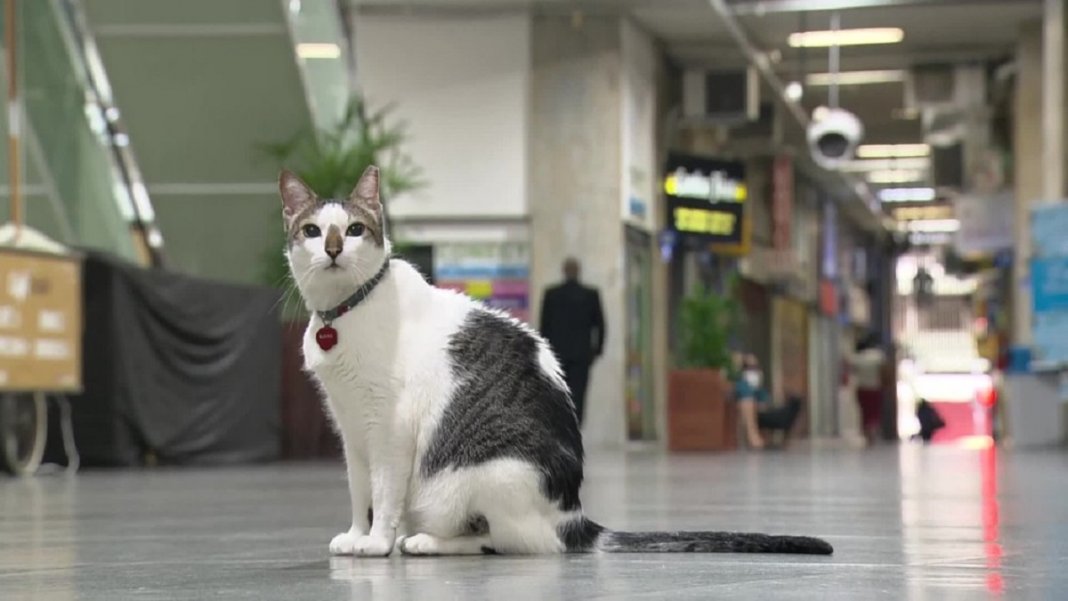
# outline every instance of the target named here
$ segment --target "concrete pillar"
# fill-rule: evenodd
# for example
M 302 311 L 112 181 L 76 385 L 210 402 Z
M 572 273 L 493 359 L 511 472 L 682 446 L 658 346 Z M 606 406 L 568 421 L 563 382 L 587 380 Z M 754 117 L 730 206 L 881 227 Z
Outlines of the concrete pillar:
M 1017 71 L 1014 107 L 1014 151 L 1015 241 L 1012 336 L 1013 344 L 1029 345 L 1032 339 L 1031 332 L 1032 314 L 1028 264 L 1031 254 L 1029 214 L 1031 205 L 1045 196 L 1047 183 L 1044 179 L 1044 164 L 1043 61 L 1043 22 L 1036 21 L 1024 25 L 1021 29 L 1016 53 Z
M 532 68 L 530 86 L 529 202 L 532 233 L 532 294 L 540 295 L 545 288 L 561 279 L 561 262 L 569 255 L 582 261 L 584 281 L 600 289 L 608 334 L 604 355 L 593 367 L 587 399 L 585 438 L 588 447 L 619 447 L 625 441 L 624 370 L 624 228 L 621 219 L 622 170 L 621 57 L 621 19 L 589 16 L 578 22 L 569 17 L 535 16 L 532 25 Z
M 1066 95 L 1065 91 L 1066 79 L 1064 71 L 1068 64 L 1065 58 L 1068 29 L 1068 0 L 1045 0 L 1042 39 L 1042 101 L 1043 149 L 1042 161 L 1043 167 L 1043 194 L 1048 201 L 1064 198 L 1066 191 L 1066 139 Z

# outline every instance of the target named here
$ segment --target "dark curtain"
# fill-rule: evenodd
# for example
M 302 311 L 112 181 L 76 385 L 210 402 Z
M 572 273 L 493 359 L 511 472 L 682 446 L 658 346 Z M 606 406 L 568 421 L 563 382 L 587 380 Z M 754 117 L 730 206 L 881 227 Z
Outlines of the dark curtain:
M 76 442 L 86 465 L 129 466 L 154 458 L 162 463 L 221 464 L 264 461 L 278 458 L 280 448 L 281 326 L 275 310 L 278 293 L 272 289 L 212 282 L 160 270 L 145 270 L 106 255 L 89 252 L 84 267 L 85 328 L 84 339 L 84 393 L 72 398 Z

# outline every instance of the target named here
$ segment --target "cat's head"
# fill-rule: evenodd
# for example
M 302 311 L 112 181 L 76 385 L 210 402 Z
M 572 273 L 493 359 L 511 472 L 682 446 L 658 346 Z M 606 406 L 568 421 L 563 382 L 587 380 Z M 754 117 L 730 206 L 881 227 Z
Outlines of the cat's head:
M 287 240 L 285 253 L 295 282 L 309 307 L 314 310 L 326 310 L 336 306 L 377 273 L 390 253 L 390 243 L 386 237 L 382 206 L 379 194 L 379 169 L 369 166 L 346 199 L 320 199 L 297 175 L 283 169 L 279 182 Z

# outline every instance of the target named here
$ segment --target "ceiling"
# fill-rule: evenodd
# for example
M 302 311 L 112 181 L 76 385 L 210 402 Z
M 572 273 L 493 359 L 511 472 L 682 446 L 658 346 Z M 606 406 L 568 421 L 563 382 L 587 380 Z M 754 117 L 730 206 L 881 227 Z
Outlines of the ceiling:
M 211 278 L 252 282 L 260 277 L 265 254 L 273 250 L 270 234 L 277 231 L 276 165 L 262 149 L 265 144 L 284 140 L 309 124 L 309 112 L 281 2 L 261 0 L 137 0 L 94 0 L 86 3 L 88 18 L 162 230 L 169 262 L 184 271 Z
M 904 43 L 881 46 L 859 46 L 842 48 L 841 70 L 901 69 L 920 63 L 995 61 L 1011 57 L 1022 23 L 1042 18 L 1042 1 L 1034 0 L 727 0 L 743 29 L 757 48 L 770 54 L 776 73 L 785 81 L 799 78 L 803 73 L 828 71 L 826 49 L 797 50 L 787 46 L 787 35 L 796 31 L 829 28 L 830 11 L 819 8 L 840 7 L 842 27 L 901 27 L 905 32 Z M 746 60 L 708 0 L 349 0 L 360 12 L 459 16 L 524 10 L 554 14 L 627 14 L 660 41 L 669 57 L 682 67 L 731 67 L 745 65 Z M 918 121 L 898 119 L 905 95 L 902 82 L 842 88 L 841 104 L 859 113 L 866 124 L 870 141 L 884 143 L 916 141 L 921 133 Z M 810 109 L 826 101 L 826 87 L 807 90 L 804 104 Z
M 1044 6 L 1041 0 L 724 0 L 733 13 L 733 18 L 757 52 L 764 53 L 777 77 L 784 82 L 803 79 L 804 74 L 829 71 L 827 49 L 792 49 L 787 44 L 788 35 L 798 31 L 830 29 L 831 9 L 839 11 L 842 28 L 899 27 L 905 31 L 903 43 L 877 46 L 854 46 L 841 48 L 841 71 L 905 69 L 915 65 L 936 63 L 996 65 L 1011 61 L 1024 23 L 1041 21 Z M 622 15 L 630 18 L 657 39 L 670 60 L 682 68 L 733 68 L 747 65 L 747 59 L 713 4 L 721 0 L 348 0 L 359 12 L 380 14 L 469 16 L 520 11 L 548 14 Z M 921 120 L 903 110 L 905 103 L 905 82 L 841 87 L 839 105 L 857 114 L 865 125 L 865 143 L 891 144 L 924 142 Z M 828 88 L 812 87 L 805 89 L 802 105 L 809 115 L 818 106 L 828 104 Z M 772 88 L 764 86 L 764 99 L 770 98 Z M 795 142 L 801 130 L 788 134 Z

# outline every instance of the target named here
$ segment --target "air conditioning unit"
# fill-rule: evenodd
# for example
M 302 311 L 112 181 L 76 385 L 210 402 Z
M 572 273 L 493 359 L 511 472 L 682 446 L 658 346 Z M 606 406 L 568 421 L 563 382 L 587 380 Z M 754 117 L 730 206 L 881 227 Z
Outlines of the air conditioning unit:
M 966 111 L 986 105 L 986 71 L 979 65 L 941 64 L 924 64 L 914 66 L 910 69 L 904 85 L 905 93 L 904 104 L 907 109 L 916 111 L 937 110 Z
M 683 75 L 683 117 L 685 121 L 725 124 L 734 124 L 757 120 L 760 116 L 759 79 L 756 70 L 752 68 L 724 70 L 695 69 L 687 70 Z

